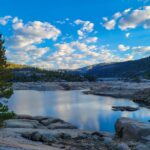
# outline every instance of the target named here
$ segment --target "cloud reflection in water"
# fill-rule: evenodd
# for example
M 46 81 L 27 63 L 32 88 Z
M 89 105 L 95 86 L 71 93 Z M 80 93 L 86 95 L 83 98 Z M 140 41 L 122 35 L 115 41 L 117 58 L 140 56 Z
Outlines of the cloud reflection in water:
M 122 117 L 128 117 L 137 119 L 143 121 L 147 122 L 150 116 L 150 110 L 145 108 L 141 108 L 140 110 L 133 112 L 116 112 L 111 110 L 112 106 L 125 106 L 138 106 L 137 104 L 129 100 L 120 98 L 121 99 L 117 99 L 109 97 L 89 95 L 85 95 L 80 91 L 46 91 L 18 90 L 20 91 L 15 91 L 9 102 L 9 107 L 13 110 L 18 114 L 27 114 L 37 116 L 35 115 L 51 116 L 60 118 L 72 123 L 76 125 L 81 129 L 96 130 L 109 131 L 113 132 L 114 130 L 114 124 L 117 118 Z

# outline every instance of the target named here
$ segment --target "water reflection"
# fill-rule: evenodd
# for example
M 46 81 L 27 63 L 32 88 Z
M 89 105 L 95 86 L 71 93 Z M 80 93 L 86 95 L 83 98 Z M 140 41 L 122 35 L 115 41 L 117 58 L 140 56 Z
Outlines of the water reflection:
M 15 91 L 14 94 L 9 102 L 9 107 L 13 110 L 18 114 L 27 114 L 35 116 L 38 115 L 58 117 L 72 123 L 76 125 L 80 128 L 82 129 L 95 130 L 107 131 L 114 132 L 114 124 L 117 118 L 122 117 L 128 117 L 137 119 L 143 121 L 147 122 L 148 119 L 149 121 L 150 115 L 150 110 L 149 110 L 145 108 L 141 108 L 140 110 L 133 112 L 118 112 L 112 111 L 111 107 L 114 106 L 121 106 L 119 105 L 126 106 L 138 106 L 137 104 L 131 101 L 124 99 L 117 99 L 109 97 L 89 95 L 85 95 L 80 91 L 43 91 L 21 90 L 19 91 Z

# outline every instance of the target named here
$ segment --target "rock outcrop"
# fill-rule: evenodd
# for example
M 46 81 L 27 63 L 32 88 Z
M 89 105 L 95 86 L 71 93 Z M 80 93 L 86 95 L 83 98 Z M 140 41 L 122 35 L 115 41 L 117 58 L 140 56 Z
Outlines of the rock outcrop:
M 78 129 L 74 126 L 60 119 L 49 117 L 45 117 L 39 116 L 35 117 L 25 116 L 18 116 L 14 119 L 4 121 L 4 128 L 0 128 L 0 150 L 58 150 L 63 150 L 61 149 L 68 150 L 150 150 L 150 124 L 143 123 L 127 118 L 122 118 L 118 119 L 115 126 L 116 130 L 116 134 L 114 135 L 110 133 L 105 132 L 91 131 L 87 131 Z
M 60 119 L 49 117 L 45 118 L 47 117 L 43 117 L 37 116 L 39 117 L 24 116 L 20 117 L 22 116 L 18 116 L 14 119 L 11 119 L 4 121 L 4 126 L 7 128 L 24 128 L 41 129 L 76 129 L 78 128 L 73 125 Z
M 136 102 L 138 102 L 146 104 L 149 106 L 150 106 L 150 88 L 143 90 L 138 92 L 134 94 L 133 100 Z
M 146 141 L 150 142 L 150 125 L 148 122 L 147 124 L 142 122 L 138 122 L 138 121 L 127 118 L 121 118 L 119 119 L 118 119 L 115 125 L 116 133 L 116 134 L 120 139 L 127 140 L 131 140 Z
M 108 137 L 112 139 L 112 135 L 110 134 L 96 132 L 80 130 L 76 127 L 73 125 L 60 119 L 56 118 L 48 117 L 44 117 L 40 116 L 34 117 L 23 115 L 25 116 L 17 116 L 16 118 L 4 121 L 4 128 L 0 129 L 0 150 L 24 150 L 22 149 L 29 150 L 37 150 L 41 148 L 43 150 L 62 150 L 60 149 L 69 150 L 107 150 L 107 146 L 104 143 L 104 138 Z
M 112 110 L 117 111 L 135 111 L 139 110 L 139 107 L 135 107 L 127 106 L 112 106 Z
M 150 105 L 150 82 L 133 83 L 131 82 L 115 81 L 112 81 L 108 82 L 100 82 L 95 86 L 91 86 L 90 90 L 86 91 L 84 91 L 84 94 L 91 94 L 103 96 L 109 96 L 117 98 L 127 98 L 132 100 L 139 101 L 145 103 L 149 103 Z

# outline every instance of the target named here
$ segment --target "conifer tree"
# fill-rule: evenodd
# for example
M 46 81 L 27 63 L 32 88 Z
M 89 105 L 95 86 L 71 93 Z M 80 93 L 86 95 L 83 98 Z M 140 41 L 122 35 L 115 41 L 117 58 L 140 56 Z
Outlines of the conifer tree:
M 4 98 L 9 99 L 13 92 L 11 80 L 12 80 L 12 76 L 11 72 L 8 68 L 7 61 L 5 54 L 6 50 L 5 50 L 3 37 L 0 33 L 0 122 L 2 122 L 2 120 L 12 117 L 14 114 L 13 112 L 9 112 L 8 107 L 3 103 L 2 99 Z

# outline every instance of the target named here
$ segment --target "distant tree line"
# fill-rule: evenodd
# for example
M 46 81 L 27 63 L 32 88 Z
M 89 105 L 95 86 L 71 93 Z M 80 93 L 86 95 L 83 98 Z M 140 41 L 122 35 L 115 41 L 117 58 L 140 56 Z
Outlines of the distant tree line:
M 51 70 L 46 70 L 38 68 L 23 66 L 19 65 L 18 67 L 16 64 L 11 64 L 9 68 L 12 70 L 13 74 L 13 76 L 12 81 L 15 82 L 38 82 L 36 81 L 55 82 L 53 81 L 58 82 L 56 81 L 61 82 L 68 81 L 73 82 L 78 81 L 82 82 L 83 81 L 96 81 L 96 78 L 94 76 L 90 75 L 82 75 L 74 73 L 68 71 L 58 70 L 57 71 Z

